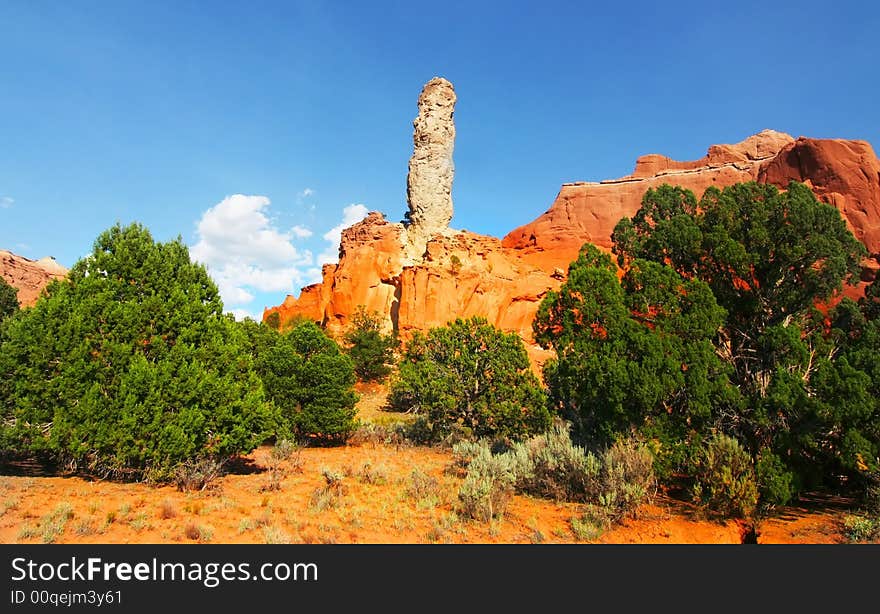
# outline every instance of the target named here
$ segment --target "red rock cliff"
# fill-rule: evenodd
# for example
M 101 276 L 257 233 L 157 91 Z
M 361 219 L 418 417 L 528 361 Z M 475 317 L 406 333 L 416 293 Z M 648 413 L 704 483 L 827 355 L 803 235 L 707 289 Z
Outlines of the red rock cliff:
M 16 255 L 6 250 L 0 250 L 0 276 L 9 284 L 18 289 L 18 300 L 22 307 L 28 307 L 35 304 L 41 292 L 51 280 L 64 278 L 68 272 L 66 268 L 57 263 L 54 259 L 47 257 L 36 261 Z
M 407 256 L 405 226 L 388 222 L 377 212 L 343 232 L 338 265 L 325 267 L 323 283 L 304 289 L 299 299 L 288 297 L 282 305 L 265 310 L 264 316 L 277 311 L 283 324 L 300 315 L 323 323 L 331 333 L 341 333 L 359 304 L 385 315 L 387 329 L 397 329 L 405 337 L 414 330 L 439 326 L 456 317 L 481 316 L 505 330 L 517 332 L 531 345 L 531 323 L 539 303 L 549 288 L 557 288 L 582 244 L 589 241 L 608 249 L 613 228 L 621 217 L 634 215 L 646 190 L 669 182 L 692 190 L 699 197 L 709 185 L 723 186 L 753 180 L 785 187 L 791 179 L 808 183 L 822 200 L 840 209 L 856 236 L 867 245 L 874 266 L 880 256 L 880 162 L 867 142 L 798 138 L 766 130 L 736 145 L 713 145 L 703 159 L 682 163 L 656 154 L 638 158 L 634 174 L 612 181 L 564 184 L 551 208 L 532 222 L 509 233 L 503 240 L 461 231 L 438 232 L 429 239 L 421 257 Z M 531 346 L 532 357 L 541 359 L 536 348 Z

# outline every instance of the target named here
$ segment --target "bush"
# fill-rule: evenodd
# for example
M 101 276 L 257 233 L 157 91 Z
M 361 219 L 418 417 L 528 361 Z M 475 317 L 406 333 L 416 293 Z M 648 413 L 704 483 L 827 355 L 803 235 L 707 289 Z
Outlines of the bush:
M 784 464 L 778 456 L 768 451 L 764 451 L 758 455 L 755 469 L 759 495 L 762 504 L 769 506 L 787 504 L 794 495 L 794 474 L 786 468 Z
M 459 443 L 453 449 L 453 472 L 465 474 L 465 483 L 462 487 L 468 506 L 464 513 L 476 518 L 486 511 L 493 496 L 502 501 L 513 491 L 556 500 L 588 502 L 601 509 L 601 516 L 612 521 L 632 511 L 652 496 L 655 482 L 652 466 L 653 457 L 645 446 L 632 441 L 624 441 L 614 445 L 599 457 L 573 444 L 568 433 L 568 426 L 558 422 L 549 432 L 515 444 L 508 451 L 493 455 L 488 441 Z
M 348 489 L 344 481 L 345 476 L 341 473 L 327 468 L 322 468 L 322 475 L 325 481 L 325 484 L 313 491 L 310 504 L 316 511 L 323 511 L 330 508 L 336 508 L 341 504 L 342 498 L 347 494 Z
M 4 320 L 0 337 L 0 419 L 9 427 L 0 441 L 11 443 L 21 453 L 42 453 L 70 467 L 122 478 L 171 480 L 178 465 L 203 459 L 221 460 L 251 451 L 274 427 L 274 417 L 245 348 L 245 340 L 230 315 L 225 317 L 217 288 L 201 265 L 192 264 L 187 246 L 180 240 L 157 244 L 144 226 L 113 227 L 97 237 L 91 254 L 75 264 L 66 280 L 51 282 L 35 306 Z
M 614 443 L 603 455 L 602 490 L 600 501 L 606 508 L 613 510 L 613 514 L 618 517 L 632 512 L 652 496 L 654 489 L 653 457 L 647 447 L 633 440 L 621 440 Z
M 439 503 L 441 494 L 439 481 L 434 477 L 420 469 L 416 468 L 411 472 L 406 490 L 406 495 L 415 500 L 420 507 L 434 507 Z
M 346 441 L 357 428 L 356 409 L 357 396 L 354 390 L 355 376 L 352 362 L 327 335 L 313 322 L 302 320 L 294 323 L 287 333 L 281 335 L 267 326 L 246 321 L 240 324 L 245 330 L 256 369 L 262 381 L 266 394 L 278 410 L 278 427 L 276 432 L 279 437 L 291 436 L 320 443 L 337 444 Z
M 19 310 L 18 289 L 7 283 L 4 278 L 0 277 L 0 323 L 7 317 Z
M 613 519 L 606 508 L 602 506 L 589 504 L 581 515 L 571 518 L 570 523 L 572 531 L 576 539 L 580 541 L 592 541 L 597 539 L 613 524 Z
M 550 418 L 542 388 L 530 368 L 527 354 L 520 338 L 514 334 L 506 334 L 492 326 L 482 317 L 467 320 L 457 319 L 446 327 L 434 328 L 425 336 L 417 333 L 409 345 L 390 389 L 389 402 L 392 410 L 414 412 L 424 417 L 427 437 L 432 441 L 441 441 L 451 437 L 460 439 L 503 436 L 517 438 L 544 431 L 549 426 Z
M 880 540 L 880 519 L 873 519 L 869 517 L 856 515 L 849 515 L 845 517 L 843 522 L 845 535 L 851 542 L 865 542 L 875 540 Z
M 729 436 L 719 434 L 709 440 L 696 468 L 696 482 L 694 488 L 694 498 L 708 509 L 721 515 L 748 518 L 754 513 L 758 500 L 758 492 L 755 471 L 750 457 L 737 440 Z
M 355 372 L 361 381 L 375 381 L 382 380 L 390 374 L 394 356 L 393 351 L 397 344 L 393 336 L 383 335 L 381 331 L 382 323 L 377 312 L 368 313 L 361 304 L 352 318 L 352 326 L 343 339 L 347 346 L 346 352 L 353 362 Z
M 601 465 L 594 455 L 573 444 L 570 438 L 567 427 L 562 423 L 556 423 L 548 433 L 531 438 L 526 442 L 516 444 L 509 453 L 514 463 L 517 490 L 539 497 L 570 501 L 583 501 L 592 498 L 599 491 Z
M 515 487 L 516 479 L 514 468 L 508 455 L 493 456 L 487 449 L 471 460 L 467 474 L 458 494 L 458 512 L 466 517 L 486 522 L 503 516 Z
M 487 440 L 481 440 L 479 441 L 462 441 L 454 444 L 452 449 L 453 463 L 453 473 L 457 473 L 464 477 L 470 464 L 476 456 L 492 454 Z
M 699 199 L 687 189 L 666 185 L 647 191 L 633 217 L 620 219 L 611 236 L 617 263 L 590 244 L 584 245 L 559 289 L 548 292 L 538 309 L 533 327 L 538 344 L 554 350 L 557 357 L 544 365 L 552 408 L 574 424 L 575 441 L 592 448 L 609 445 L 625 434 L 634 433 L 654 446 L 656 471 L 669 478 L 687 468 L 704 440 L 717 431 L 735 437 L 753 456 L 762 503 L 772 505 L 787 501 L 801 485 L 829 486 L 841 476 L 850 484 L 861 485 L 864 472 L 880 467 L 880 366 L 880 278 L 869 285 L 860 303 L 838 299 L 845 284 L 857 285 L 865 248 L 849 230 L 839 210 L 818 200 L 808 185 L 792 182 L 782 190 L 767 183 L 747 182 L 723 188 L 709 187 Z M 816 305 L 837 304 L 828 314 L 817 314 Z
M 223 463 L 215 459 L 199 459 L 182 463 L 176 468 L 174 475 L 174 480 L 178 489 L 183 492 L 204 490 L 210 486 L 214 481 L 222 475 L 223 467 Z

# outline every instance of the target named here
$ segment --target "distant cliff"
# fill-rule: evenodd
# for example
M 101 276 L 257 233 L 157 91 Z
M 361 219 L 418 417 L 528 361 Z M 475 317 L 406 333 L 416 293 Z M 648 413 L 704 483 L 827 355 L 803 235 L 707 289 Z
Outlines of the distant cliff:
M 767 129 L 734 145 L 713 145 L 703 159 L 683 163 L 654 153 L 638 159 L 633 175 L 601 182 L 564 184 L 550 208 L 529 224 L 513 230 L 501 240 L 447 227 L 452 213 L 451 184 L 454 94 L 450 83 L 436 78 L 427 84 L 419 99 L 419 116 L 414 123 L 414 155 L 410 163 L 408 224 L 394 223 L 375 212 L 342 233 L 338 264 L 323 267 L 323 282 L 304 288 L 299 297 L 288 296 L 282 304 L 265 310 L 264 317 L 278 312 L 282 324 L 301 316 L 318 322 L 337 335 L 346 328 L 359 304 L 384 316 L 386 328 L 407 337 L 413 331 L 442 325 L 456 317 L 483 316 L 501 329 L 518 332 L 529 345 L 530 355 L 540 363 L 543 354 L 532 342 L 531 324 L 542 296 L 563 282 L 568 267 L 585 241 L 610 250 L 612 229 L 620 218 L 635 214 L 646 190 L 667 183 L 686 187 L 699 197 L 706 188 L 756 180 L 784 188 L 792 179 L 809 184 L 820 199 L 839 209 L 856 237 L 866 245 L 871 255 L 865 263 L 865 280 L 873 278 L 880 261 L 880 161 L 867 141 L 797 138 Z M 418 177 L 412 177 L 417 159 Z
M 41 292 L 51 280 L 65 278 L 69 270 L 56 262 L 53 258 L 47 257 L 35 261 L 15 254 L 9 251 L 0 249 L 0 276 L 8 283 L 18 289 L 18 300 L 22 307 L 26 307 L 34 305 Z

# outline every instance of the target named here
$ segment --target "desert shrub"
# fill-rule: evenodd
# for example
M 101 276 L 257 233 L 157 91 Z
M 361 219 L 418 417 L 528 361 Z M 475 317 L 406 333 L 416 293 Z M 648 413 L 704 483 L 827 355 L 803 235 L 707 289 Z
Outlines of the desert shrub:
M 345 477 L 343 473 L 331 470 L 327 468 L 322 468 L 322 475 L 326 483 L 312 492 L 311 507 L 317 511 L 322 511 L 326 509 L 338 507 L 348 490 L 344 481 Z
M 465 517 L 486 522 L 502 517 L 515 488 L 516 478 L 510 457 L 506 455 L 492 455 L 487 449 L 471 460 L 466 478 L 459 489 L 457 511 Z
M 601 505 L 589 504 L 579 516 L 572 517 L 570 521 L 572 532 L 578 541 L 592 541 L 598 539 L 613 523 L 613 516 L 609 512 L 607 508 Z
M 256 371 L 261 379 L 267 396 L 278 410 L 278 427 L 275 433 L 281 438 L 294 437 L 316 443 L 337 444 L 346 441 L 357 428 L 356 409 L 357 396 L 353 387 L 356 380 L 352 362 L 328 336 L 313 322 L 301 320 L 294 324 L 282 335 L 267 326 L 246 321 L 240 324 L 247 336 Z
M 482 454 L 491 454 L 491 450 L 488 441 L 483 440 L 477 441 L 462 441 L 453 445 L 452 450 L 453 462 L 452 466 L 453 472 L 458 474 L 464 477 L 470 464 L 473 459 Z
M 270 465 L 270 466 L 265 480 L 258 490 L 261 492 L 268 492 L 281 490 L 282 486 L 282 481 L 284 473 L 277 462 Z
M 81 536 L 88 536 L 93 535 L 98 532 L 98 528 L 96 526 L 95 520 L 86 518 L 79 521 L 76 525 L 74 529 L 76 535 Z
M 876 540 L 880 540 L 880 518 L 873 518 L 861 515 L 847 515 L 843 521 L 844 533 L 849 540 L 853 542 L 863 542 Z
M 302 448 L 299 444 L 291 440 L 281 439 L 270 449 L 268 459 L 268 482 L 261 490 L 279 490 L 281 486 L 281 480 L 288 470 L 297 473 L 301 472 L 303 467 Z
M 519 438 L 543 431 L 549 426 L 550 419 L 543 391 L 537 379 L 530 369 L 527 355 L 521 339 L 515 334 L 506 334 L 491 325 L 483 318 L 473 318 L 466 320 L 458 319 L 444 327 L 431 329 L 427 336 L 417 333 L 409 345 L 391 386 L 388 405 L 396 411 L 414 412 L 423 417 L 427 438 L 432 441 L 503 436 Z
M 593 454 L 572 443 L 567 426 L 562 423 L 556 423 L 547 433 L 533 437 L 527 441 L 515 445 L 509 452 L 516 475 L 517 490 L 539 497 L 570 501 L 586 500 L 597 493 L 600 477 L 600 463 Z
M 406 495 L 415 500 L 421 507 L 432 507 L 438 504 L 440 500 L 440 484 L 436 477 L 432 476 L 418 467 L 411 472 L 405 491 Z
M 694 499 L 712 511 L 725 516 L 750 517 L 755 510 L 758 500 L 758 490 L 755 472 L 750 455 L 743 448 L 737 440 L 727 435 L 719 434 L 712 437 L 707 443 L 696 468 L 696 481 L 694 487 Z
M 358 472 L 359 479 L 362 483 L 376 485 L 386 484 L 388 477 L 387 469 L 382 465 L 375 465 L 369 461 L 365 461 Z
M 265 544 L 291 544 L 291 536 L 278 527 L 272 526 L 267 526 L 263 528 L 263 538 Z
M 655 482 L 653 467 L 653 456 L 646 446 L 632 439 L 623 439 L 616 442 L 602 455 L 602 481 L 600 503 L 617 517 L 631 513 L 640 505 L 649 499 L 653 493 Z
M 353 362 L 355 372 L 361 381 L 375 381 L 382 380 L 390 374 L 394 358 L 394 349 L 397 345 L 394 337 L 382 334 L 382 321 L 377 312 L 368 312 L 361 304 L 352 317 L 352 325 L 345 335 L 346 352 Z
M 348 445 L 358 446 L 368 444 L 374 446 L 381 444 L 390 443 L 394 431 L 383 425 L 379 425 L 371 422 L 361 422 L 352 434 L 348 441 Z
M 223 469 L 223 462 L 218 460 L 217 459 L 202 459 L 181 463 L 176 469 L 174 475 L 174 480 L 178 490 L 185 492 L 205 490 L 210 486 L 222 475 Z
M 210 541 L 213 536 L 213 528 L 206 525 L 200 525 L 190 522 L 184 528 L 184 534 L 187 539 L 204 543 Z
M 60 503 L 48 514 L 42 517 L 39 522 L 39 527 L 43 543 L 54 543 L 64 532 L 68 521 L 74 518 L 75 514 L 70 504 L 66 503 Z
M 0 381 L 11 383 L 0 388 L 0 428 L 18 451 L 46 455 L 68 467 L 121 478 L 170 480 L 178 464 L 207 458 L 222 459 L 251 451 L 274 428 L 274 417 L 245 348 L 245 340 L 231 316 L 224 315 L 218 290 L 203 266 L 191 262 L 188 247 L 179 239 L 165 243 L 155 242 L 147 229 L 134 223 L 128 227 L 115 226 L 97 237 L 91 253 L 76 263 L 65 280 L 50 283 L 36 305 L 4 320 L 0 337 Z
M 167 499 L 162 502 L 160 506 L 160 510 L 159 515 L 162 520 L 174 518 L 177 514 L 177 511 L 174 502 Z
M 287 461 L 301 453 L 301 446 L 292 440 L 282 439 L 277 441 L 270 451 L 270 456 L 273 460 L 282 461 Z
M 462 442 L 453 447 L 452 472 L 464 476 L 471 492 L 485 496 L 493 482 L 484 479 L 485 475 L 503 476 L 502 483 L 509 478 L 514 491 L 540 497 L 563 501 L 582 501 L 602 508 L 604 516 L 615 519 L 631 512 L 650 498 L 654 490 L 653 456 L 643 444 L 627 440 L 615 444 L 598 456 L 572 443 L 567 424 L 558 421 L 548 432 L 514 444 L 508 451 L 493 455 L 488 441 Z

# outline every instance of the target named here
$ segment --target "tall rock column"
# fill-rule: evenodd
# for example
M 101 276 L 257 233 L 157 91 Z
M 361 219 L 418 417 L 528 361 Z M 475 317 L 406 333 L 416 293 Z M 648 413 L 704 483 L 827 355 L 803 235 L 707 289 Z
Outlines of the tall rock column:
M 453 118 L 456 96 L 452 84 L 444 78 L 435 77 L 424 86 L 418 100 L 419 113 L 414 122 L 414 151 L 410 160 L 407 180 L 408 218 L 407 241 L 412 249 L 420 253 L 424 252 L 427 241 L 433 234 L 446 232 L 453 213 L 451 193 L 454 172 L 453 155 L 455 132 Z

